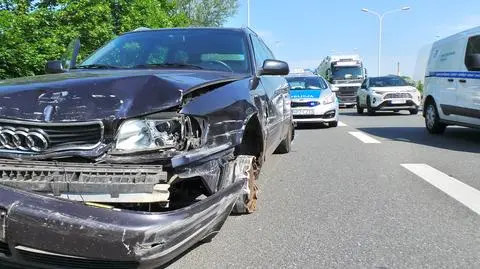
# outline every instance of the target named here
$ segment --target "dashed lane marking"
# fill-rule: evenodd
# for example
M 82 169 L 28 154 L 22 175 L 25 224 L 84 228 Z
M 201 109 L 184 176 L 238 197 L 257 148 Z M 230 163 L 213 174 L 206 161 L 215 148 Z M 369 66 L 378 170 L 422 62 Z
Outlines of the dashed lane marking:
M 469 208 L 473 211 L 480 215 L 480 191 L 448 175 L 426 164 L 402 164 L 402 166 L 413 173 L 450 196 L 461 203 Z
M 340 121 L 338 121 L 338 126 L 340 127 L 344 127 L 348 126 L 348 125 Z
M 364 143 L 371 144 L 376 144 L 381 143 L 381 142 L 362 132 L 349 132 L 349 134 L 350 134 L 358 139 Z

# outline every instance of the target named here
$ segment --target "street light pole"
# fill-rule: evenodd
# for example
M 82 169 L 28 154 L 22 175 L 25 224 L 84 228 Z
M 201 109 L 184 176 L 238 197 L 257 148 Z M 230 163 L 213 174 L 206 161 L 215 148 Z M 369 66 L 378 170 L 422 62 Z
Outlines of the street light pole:
M 384 17 L 385 15 L 397 12 L 406 11 L 411 9 L 407 6 L 399 9 L 393 10 L 388 11 L 380 15 L 379 13 L 370 10 L 365 8 L 361 9 L 361 11 L 372 14 L 378 17 L 379 21 L 379 29 L 378 48 L 378 76 L 382 75 L 381 74 L 381 62 L 382 42 L 383 22 Z
M 250 0 L 247 0 L 247 26 L 250 27 Z

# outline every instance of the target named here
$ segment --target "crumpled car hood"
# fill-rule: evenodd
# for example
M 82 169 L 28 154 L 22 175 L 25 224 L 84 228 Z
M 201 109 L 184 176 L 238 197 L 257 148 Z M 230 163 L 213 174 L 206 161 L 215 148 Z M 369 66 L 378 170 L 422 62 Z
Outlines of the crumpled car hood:
M 53 122 L 84 121 L 107 119 L 127 118 L 152 113 L 180 105 L 183 94 L 204 86 L 243 79 L 246 75 L 233 73 L 199 70 L 103 70 L 99 71 L 85 70 L 80 70 L 67 73 L 46 75 L 6 80 L 0 81 L 0 115 L 5 118 L 25 120 Z

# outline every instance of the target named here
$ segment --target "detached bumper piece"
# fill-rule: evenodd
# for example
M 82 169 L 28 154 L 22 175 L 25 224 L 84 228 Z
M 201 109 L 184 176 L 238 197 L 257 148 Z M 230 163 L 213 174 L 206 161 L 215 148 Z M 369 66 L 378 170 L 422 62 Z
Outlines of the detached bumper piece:
M 156 268 L 166 263 L 203 239 L 210 236 L 219 230 L 230 213 L 246 180 L 238 180 L 224 189 L 209 197 L 188 207 L 166 213 L 150 213 L 90 207 L 77 202 L 36 194 L 0 185 L 0 209 L 7 213 L 4 218 L 5 222 L 5 237 L 0 240 L 0 269 L 5 264 L 14 264 L 24 268 L 56 269 L 60 268 L 77 269 L 95 268 L 100 269 L 123 269 L 136 268 L 145 269 Z
M 123 203 L 138 202 L 147 203 L 168 201 L 167 173 L 162 171 L 162 166 L 150 165 L 130 165 L 88 164 L 64 162 L 19 161 L 0 159 L 0 184 L 29 191 L 38 192 L 77 201 Z

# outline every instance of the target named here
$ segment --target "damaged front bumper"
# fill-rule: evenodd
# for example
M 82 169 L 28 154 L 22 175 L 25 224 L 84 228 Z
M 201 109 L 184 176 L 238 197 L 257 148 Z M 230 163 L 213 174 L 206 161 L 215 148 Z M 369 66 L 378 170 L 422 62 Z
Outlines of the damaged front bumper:
M 77 202 L 36 194 L 0 185 L 0 264 L 12 264 L 27 268 L 67 268 L 71 269 L 90 268 L 156 268 L 168 262 L 198 242 L 216 233 L 224 223 L 246 182 L 242 180 L 238 180 L 211 196 L 194 204 L 178 210 L 162 213 L 151 213 L 90 207 Z

